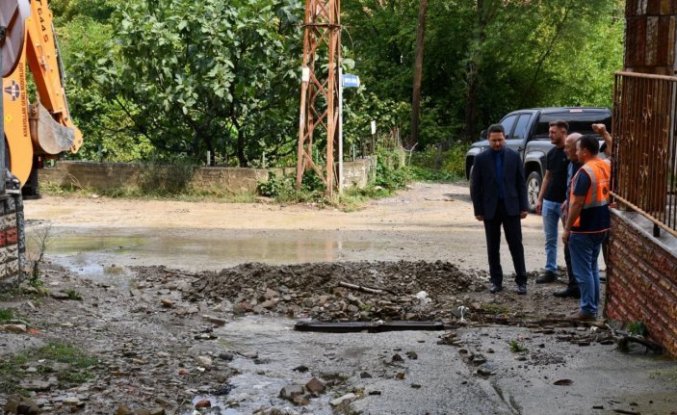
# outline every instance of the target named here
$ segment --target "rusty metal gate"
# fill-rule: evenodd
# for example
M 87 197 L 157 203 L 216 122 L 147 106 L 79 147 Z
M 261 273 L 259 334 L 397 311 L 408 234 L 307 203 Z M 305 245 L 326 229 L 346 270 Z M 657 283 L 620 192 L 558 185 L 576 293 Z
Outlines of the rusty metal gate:
M 618 72 L 616 76 L 614 96 L 613 133 L 615 138 L 614 155 L 613 193 L 616 201 L 642 214 L 654 223 L 654 235 L 658 235 L 660 228 L 677 237 L 677 77 L 628 72 Z

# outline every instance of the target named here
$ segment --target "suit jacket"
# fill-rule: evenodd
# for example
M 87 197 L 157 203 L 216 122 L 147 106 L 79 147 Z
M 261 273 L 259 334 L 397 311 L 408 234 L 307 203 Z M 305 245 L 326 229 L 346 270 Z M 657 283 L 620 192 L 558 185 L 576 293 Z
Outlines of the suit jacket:
M 486 221 L 494 218 L 498 202 L 498 183 L 496 177 L 496 168 L 491 149 L 487 149 L 475 157 L 471 179 L 471 194 L 475 216 L 483 216 Z M 521 158 L 517 152 L 506 147 L 503 163 L 504 172 L 503 176 L 505 193 L 504 204 L 508 216 L 515 216 L 528 210 L 527 192 L 524 171 Z

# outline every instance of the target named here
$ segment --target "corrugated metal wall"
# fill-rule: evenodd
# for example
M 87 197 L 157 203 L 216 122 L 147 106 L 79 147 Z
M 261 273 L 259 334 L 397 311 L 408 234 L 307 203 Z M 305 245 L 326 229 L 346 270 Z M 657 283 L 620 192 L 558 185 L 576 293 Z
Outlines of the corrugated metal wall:
M 626 0 L 626 17 L 627 25 L 626 32 L 625 67 L 628 71 L 667 75 L 673 75 L 677 73 L 677 0 Z

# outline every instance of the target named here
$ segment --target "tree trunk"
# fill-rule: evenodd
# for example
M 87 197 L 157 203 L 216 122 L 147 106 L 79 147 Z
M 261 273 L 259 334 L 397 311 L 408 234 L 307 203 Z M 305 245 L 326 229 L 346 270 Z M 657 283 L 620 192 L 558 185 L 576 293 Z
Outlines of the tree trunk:
M 466 88 L 464 131 L 464 135 L 466 139 L 472 141 L 478 129 L 477 128 L 479 92 L 478 88 L 479 82 L 481 48 L 486 40 L 486 27 L 488 23 L 487 8 L 493 6 L 491 0 L 477 0 L 476 18 L 473 43 L 471 45 L 468 60 L 466 66 Z
M 408 145 L 410 148 L 419 141 L 420 104 L 421 98 L 421 89 L 423 66 L 425 35 L 425 24 L 428 5 L 428 0 L 420 0 L 417 30 L 415 63 L 414 70 L 412 109 L 411 132 L 410 139 Z
M 248 161 L 245 155 L 245 138 L 244 133 L 237 122 L 234 115 L 231 119 L 232 122 L 237 131 L 236 150 L 235 152 L 239 163 L 239 167 L 248 167 Z
M 193 157 L 198 161 L 200 157 L 199 152 L 200 132 L 198 128 L 193 127 L 193 140 L 191 146 L 191 150 Z

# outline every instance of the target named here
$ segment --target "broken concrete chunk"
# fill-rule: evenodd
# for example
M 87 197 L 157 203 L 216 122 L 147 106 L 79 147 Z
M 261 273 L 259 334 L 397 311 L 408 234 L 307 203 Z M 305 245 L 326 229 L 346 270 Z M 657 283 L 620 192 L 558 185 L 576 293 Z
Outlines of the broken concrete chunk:
M 332 407 L 336 407 L 341 405 L 347 403 L 351 402 L 357 398 L 357 396 L 353 393 L 349 393 L 337 398 L 330 401 L 330 404 Z
M 326 387 L 324 382 L 315 377 L 313 377 L 307 384 L 306 382 L 305 388 L 311 393 L 318 394 L 324 392 L 324 391 Z
M 279 395 L 280 398 L 293 402 L 293 401 L 296 396 L 300 396 L 304 395 L 305 391 L 304 387 L 301 385 L 288 385 L 283 387 Z
M 23 324 L 3 324 L 5 325 L 0 325 L 0 332 L 3 332 L 19 334 L 26 333 L 27 329 L 27 326 Z
M 213 364 L 213 360 L 210 357 L 206 356 L 198 356 L 197 358 L 196 356 L 196 361 L 202 366 L 206 368 L 210 368 Z
M 68 293 L 61 291 L 55 291 L 50 293 L 50 296 L 55 299 L 60 300 L 67 300 L 70 298 L 69 297 Z

